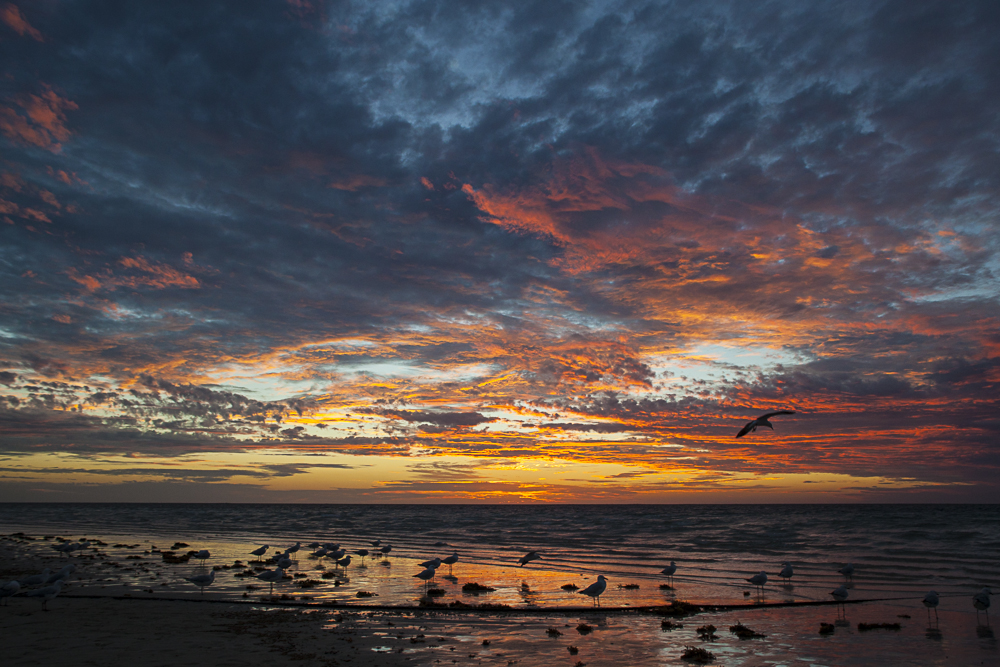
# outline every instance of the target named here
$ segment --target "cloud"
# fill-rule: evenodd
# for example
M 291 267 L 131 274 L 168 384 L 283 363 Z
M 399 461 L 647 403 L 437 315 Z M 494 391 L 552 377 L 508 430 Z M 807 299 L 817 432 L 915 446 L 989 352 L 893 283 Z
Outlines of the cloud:
M 27 35 L 39 42 L 43 42 L 44 38 L 40 32 L 28 23 L 28 21 L 22 16 L 18 7 L 11 3 L 5 3 L 3 7 L 0 7 L 0 20 L 17 33 L 22 36 Z
M 997 302 L 998 98 L 997 14 L 987 2 L 815 6 L 694 2 L 539 6 L 414 0 L 390 6 L 275 3 L 192 16 L 145 3 L 110 12 L 97 3 L 0 9 L 9 34 L 0 44 L 8 77 L 0 93 L 2 139 L 0 284 L 3 452 L 128 451 L 172 458 L 179 452 L 338 452 L 382 458 L 424 453 L 756 474 L 811 471 L 981 485 L 996 465 L 993 449 L 1000 344 Z M 792 407 L 800 413 L 749 443 L 732 437 L 744 421 L 768 409 Z M 483 496 L 578 498 L 552 485 L 552 496 L 513 484 L 491 486 L 468 471 Z M 379 490 L 398 498 L 436 497 L 430 489 L 387 487 Z M 703 488 L 729 493 L 702 475 Z
M 0 133 L 12 140 L 19 143 L 35 146 L 57 153 L 62 149 L 62 144 L 72 135 L 66 125 L 67 119 L 66 112 L 78 109 L 77 103 L 61 97 L 50 87 L 43 84 L 40 94 L 25 94 L 14 97 L 11 101 L 15 106 L 0 106 Z

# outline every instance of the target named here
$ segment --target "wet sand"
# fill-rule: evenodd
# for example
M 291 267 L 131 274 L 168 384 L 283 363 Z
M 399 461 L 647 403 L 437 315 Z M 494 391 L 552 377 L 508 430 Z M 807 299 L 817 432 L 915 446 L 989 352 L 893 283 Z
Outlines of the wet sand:
M 325 600 L 333 607 L 321 607 L 300 595 L 294 603 L 272 604 L 258 597 L 236 598 L 239 593 L 208 590 L 202 595 L 188 583 L 155 586 L 155 568 L 142 569 L 124 555 L 99 559 L 72 558 L 82 568 L 44 613 L 39 599 L 15 595 L 0 610 L 0 632 L 4 638 L 4 665 L 223 665 L 315 666 L 338 665 L 437 665 L 600 666 L 699 664 L 682 660 L 686 647 L 700 647 L 714 654 L 713 665 L 756 667 L 760 665 L 1000 665 L 1000 655 L 992 628 L 980 627 L 967 597 L 942 599 L 939 622 L 930 630 L 926 611 L 917 599 L 849 604 L 842 613 L 833 606 L 796 606 L 746 605 L 674 619 L 675 626 L 665 627 L 661 616 L 633 609 L 593 610 L 536 607 L 502 611 L 402 608 L 402 600 Z M 47 546 L 24 541 L 0 540 L 0 580 L 21 578 L 44 567 L 56 569 L 70 560 L 50 553 Z M 728 629 L 739 621 L 766 637 L 741 640 Z M 857 623 L 900 623 L 899 630 L 861 631 Z M 121 583 L 109 576 L 128 567 L 138 568 Z M 820 623 L 835 624 L 833 634 L 820 635 Z M 717 627 L 714 638 L 698 630 L 710 625 Z M 390 603 L 381 610 L 364 602 Z M 127 583 L 130 578 L 142 576 L 142 582 Z

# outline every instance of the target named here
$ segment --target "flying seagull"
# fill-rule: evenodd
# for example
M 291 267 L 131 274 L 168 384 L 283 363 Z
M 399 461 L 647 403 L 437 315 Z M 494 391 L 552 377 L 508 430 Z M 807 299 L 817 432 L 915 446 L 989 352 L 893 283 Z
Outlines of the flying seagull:
M 744 426 L 736 436 L 738 438 L 756 430 L 758 426 L 765 426 L 773 430 L 773 425 L 769 422 L 769 418 L 777 415 L 795 414 L 795 411 L 777 411 L 764 414 L 749 422 Z

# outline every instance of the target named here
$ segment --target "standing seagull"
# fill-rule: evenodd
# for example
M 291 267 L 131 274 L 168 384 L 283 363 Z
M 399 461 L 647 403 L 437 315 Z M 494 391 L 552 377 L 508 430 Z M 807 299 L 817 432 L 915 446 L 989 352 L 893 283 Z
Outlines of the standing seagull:
M 388 554 L 391 552 L 392 548 L 391 544 L 387 544 L 387 545 L 380 548 L 379 550 L 382 554 L 384 558 L 388 559 Z
M 973 604 L 977 611 L 977 624 L 979 617 L 979 611 L 985 611 L 986 613 L 987 625 L 989 625 L 989 619 L 988 612 L 991 602 L 990 598 L 991 594 L 991 590 L 984 587 L 981 591 L 973 596 Z
M 846 587 L 842 585 L 830 593 L 838 604 L 839 609 L 843 610 L 844 616 L 846 619 L 846 610 L 844 603 L 848 596 L 848 591 Z
M 855 566 L 849 562 L 848 564 L 838 570 L 838 572 L 848 578 L 848 580 L 853 581 L 853 574 L 855 570 Z
M 765 426 L 773 430 L 773 425 L 767 420 L 771 417 L 778 415 L 795 414 L 795 411 L 777 411 L 764 414 L 749 422 L 742 428 L 736 436 L 738 438 L 756 430 L 760 426 Z
M 195 575 L 185 580 L 199 587 L 202 595 L 203 595 L 205 587 L 212 584 L 215 578 L 215 571 L 213 570 L 206 574 Z
M 203 549 L 191 555 L 192 557 L 200 560 L 203 566 L 205 565 L 205 561 L 211 557 L 210 551 Z
M 661 574 L 666 575 L 669 581 L 672 585 L 673 580 L 673 576 L 677 570 L 677 566 L 675 561 L 671 561 L 669 566 L 661 570 Z
M 449 565 L 449 573 L 451 576 L 453 566 L 459 559 L 457 552 L 453 552 L 453 554 L 443 559 L 441 562 Z
M 301 542 L 297 542 L 294 546 L 288 548 L 285 553 L 290 556 L 292 556 L 298 552 L 302 546 Z M 293 558 L 294 561 L 298 559 Z
M 519 559 L 519 564 L 522 568 L 526 564 L 534 560 L 540 559 L 542 558 L 537 552 L 533 551 L 528 553 L 524 556 Z
M 364 567 L 364 560 L 370 553 L 368 549 L 359 549 L 355 551 L 355 554 L 362 557 L 362 562 L 361 566 Z
M 939 604 L 939 596 L 933 589 L 926 594 L 922 601 L 923 605 L 927 608 L 928 622 L 930 625 L 930 611 L 932 607 L 935 612 L 935 620 L 938 620 L 938 615 L 937 608 Z
M 746 581 L 754 585 L 755 589 L 759 588 L 761 596 L 763 593 L 763 586 L 767 583 L 768 577 L 765 571 L 760 571 L 759 573 L 751 577 L 746 579 Z
M 42 607 L 43 611 L 47 611 L 47 601 L 55 598 L 61 591 L 64 581 L 62 580 L 58 580 L 53 584 L 44 588 L 28 592 L 25 596 L 32 597 L 43 597 Z
M 343 569 L 346 577 L 346 568 L 350 565 L 352 558 L 350 555 L 346 555 L 344 558 L 337 560 L 337 564 Z
M 265 554 L 269 547 L 270 546 L 266 544 L 250 552 L 250 554 L 258 557 L 259 562 L 264 554 Z
M 422 567 L 436 570 L 441 565 L 443 561 L 439 558 L 436 557 L 432 559 L 418 564 Z
M 793 569 L 789 562 L 783 562 L 783 569 L 779 572 L 779 576 L 784 580 L 788 581 L 793 575 Z
M 428 567 L 413 576 L 421 579 L 424 583 L 424 587 L 426 591 L 428 581 L 435 576 L 436 573 L 435 568 Z
M 273 587 L 274 583 L 283 579 L 284 575 L 284 569 L 279 568 L 272 570 L 266 570 L 255 576 L 260 580 L 270 584 L 270 591 L 273 595 Z
M 596 606 L 600 606 L 600 602 L 599 599 L 601 594 L 605 592 L 607 585 L 607 580 L 604 575 L 599 575 L 597 581 L 579 592 L 581 594 L 587 595 L 592 597 Z

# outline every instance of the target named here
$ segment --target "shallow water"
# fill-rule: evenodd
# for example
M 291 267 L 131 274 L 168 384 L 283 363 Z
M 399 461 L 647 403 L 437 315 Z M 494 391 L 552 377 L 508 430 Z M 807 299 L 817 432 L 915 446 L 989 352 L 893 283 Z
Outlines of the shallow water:
M 602 573 L 610 579 L 607 597 L 616 604 L 641 604 L 661 601 L 680 592 L 685 599 L 722 603 L 740 602 L 749 588 L 743 579 L 763 569 L 771 579 L 764 592 L 773 600 L 828 599 L 828 591 L 845 580 L 836 570 L 848 562 L 856 566 L 853 584 L 857 597 L 886 598 L 923 593 L 932 588 L 943 594 L 965 595 L 989 585 L 1000 587 L 1000 506 L 940 505 L 568 505 L 545 506 L 84 504 L 1 504 L 0 531 L 71 536 L 93 535 L 168 547 L 177 539 L 214 552 L 213 564 L 252 557 L 247 552 L 264 543 L 284 548 L 299 541 L 337 542 L 352 551 L 379 539 L 394 546 L 390 568 L 366 559 L 367 572 L 352 567 L 351 577 L 380 591 L 390 604 L 398 593 L 410 597 L 409 587 L 386 584 L 419 570 L 413 562 L 457 552 L 461 559 L 455 574 L 463 580 L 496 576 L 504 603 L 526 604 L 569 603 L 555 582 L 584 585 Z M 659 591 L 665 580 L 658 572 L 673 559 L 678 565 L 674 591 Z M 785 560 L 796 569 L 790 586 L 781 586 L 776 576 Z M 538 551 L 544 558 L 521 569 L 515 561 L 527 551 Z M 625 583 L 640 585 L 638 592 L 617 589 Z M 521 582 L 539 593 L 522 595 Z M 316 566 L 300 557 L 300 567 Z M 447 590 L 450 582 L 437 580 Z

